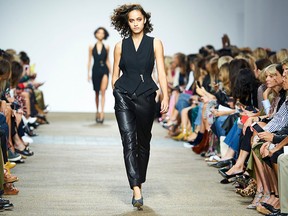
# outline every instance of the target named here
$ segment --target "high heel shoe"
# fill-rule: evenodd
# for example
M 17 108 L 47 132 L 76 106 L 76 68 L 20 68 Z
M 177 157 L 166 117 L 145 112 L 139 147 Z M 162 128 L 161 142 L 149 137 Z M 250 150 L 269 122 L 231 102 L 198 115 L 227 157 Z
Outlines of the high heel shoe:
M 192 148 L 192 152 L 193 150 L 196 154 L 200 154 L 203 151 L 208 150 L 209 146 L 209 137 L 211 133 L 212 132 L 208 132 L 206 129 L 203 135 L 203 137 L 199 144 L 193 147 Z
M 216 168 L 220 168 L 228 166 L 231 166 L 235 164 L 236 162 L 234 158 L 229 158 L 231 159 L 223 160 L 221 162 L 221 160 L 215 164 L 211 165 Z
M 142 195 L 141 198 L 136 200 L 134 196 L 133 195 L 132 202 L 133 207 L 138 207 L 136 208 L 141 209 L 141 206 L 143 206 L 143 199 Z
M 251 204 L 247 206 L 247 209 L 256 209 L 259 204 L 260 206 L 260 201 L 263 195 L 263 194 L 264 193 L 260 192 L 257 191 L 253 200 Z
M 255 197 L 259 196 L 260 193 L 261 195 L 261 196 L 259 200 L 260 201 L 261 197 L 262 199 L 263 193 L 261 192 L 256 192 L 257 190 L 257 185 L 255 179 L 251 179 L 249 182 L 248 186 L 244 189 L 239 189 L 238 187 L 235 192 L 243 197 L 253 197 L 255 194 Z
M 180 134 L 176 136 L 172 136 L 172 140 L 173 139 L 178 141 L 185 140 L 187 136 L 187 133 L 185 132 L 181 132 Z
M 269 210 L 271 213 L 278 213 L 280 209 L 277 209 L 275 208 L 271 205 L 267 203 L 260 202 L 262 206 Z
M 163 124 L 162 127 L 166 129 L 170 130 L 177 125 L 177 122 L 175 121 L 170 120 L 172 121 Z
M 235 184 L 237 183 L 240 187 L 244 189 L 245 188 L 249 185 L 249 180 L 250 182 L 251 177 L 245 174 L 242 175 L 238 176 L 237 176 L 235 180 Z
M 100 113 L 98 111 L 96 114 L 96 123 L 99 123 L 100 117 L 99 118 Z
M 104 117 L 103 119 L 99 119 L 97 123 L 103 124 L 104 122 Z
M 27 125 L 25 126 L 24 127 L 24 131 L 27 135 L 31 137 L 36 136 L 38 135 L 34 133 L 33 130 L 32 131 L 28 125 Z
M 241 175 L 245 172 L 242 171 L 237 173 L 232 173 L 234 174 L 228 175 L 227 173 L 220 170 L 217 171 L 224 177 L 224 178 L 229 179 L 233 177 L 235 177 L 239 175 Z
M 97 120 L 96 118 L 97 123 L 103 124 L 104 122 L 104 113 L 99 113 L 98 122 Z
M 42 120 L 42 122 L 46 122 L 44 123 L 49 124 L 49 122 L 47 120 L 45 115 L 42 115 L 38 114 L 37 117 L 38 118 Z

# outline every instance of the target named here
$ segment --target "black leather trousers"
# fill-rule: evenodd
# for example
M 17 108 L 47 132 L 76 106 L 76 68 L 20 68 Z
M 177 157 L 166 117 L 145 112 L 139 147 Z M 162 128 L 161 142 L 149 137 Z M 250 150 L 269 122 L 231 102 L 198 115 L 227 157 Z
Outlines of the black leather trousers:
M 130 95 L 126 92 L 115 88 L 113 91 L 113 94 L 115 98 L 115 113 L 122 141 L 125 165 L 128 179 L 131 190 L 135 186 L 139 186 L 146 181 L 146 175 L 150 152 L 151 131 L 154 119 L 156 101 L 155 103 L 155 98 L 156 92 L 148 96 L 144 95 L 137 96 L 134 94 Z

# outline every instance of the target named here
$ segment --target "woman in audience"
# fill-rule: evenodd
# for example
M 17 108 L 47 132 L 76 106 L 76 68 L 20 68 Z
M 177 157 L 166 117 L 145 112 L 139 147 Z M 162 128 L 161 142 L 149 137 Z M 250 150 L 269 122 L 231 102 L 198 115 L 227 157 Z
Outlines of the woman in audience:
M 250 141 L 253 134 L 253 133 L 250 128 L 251 124 L 261 118 L 262 119 L 266 118 L 267 116 L 266 115 L 261 117 L 257 116 L 248 118 L 244 125 L 242 130 L 244 136 L 239 140 L 237 141 L 240 141 L 240 154 L 237 160 L 235 165 L 229 170 L 226 173 L 229 177 L 239 173 L 243 172 L 246 159 L 250 153 L 251 149 L 251 145 Z M 265 70 L 266 76 L 266 80 L 269 87 L 269 89 L 266 93 L 268 99 L 268 94 L 271 92 L 270 89 L 273 89 L 274 94 L 276 94 L 275 101 L 274 105 L 270 112 L 272 118 L 272 113 L 274 113 L 277 107 L 277 100 L 279 103 L 279 98 L 277 98 L 277 93 L 278 95 L 282 87 L 281 75 L 280 72 L 276 72 L 276 65 L 270 65 L 272 66 L 268 66 Z M 227 160 L 228 159 L 233 157 L 235 152 L 233 151 L 229 151 L 229 149 L 226 155 L 223 159 Z M 239 151 L 239 145 L 236 150 Z M 248 115 L 250 115 L 249 112 Z M 280 107 L 279 105 L 278 108 Z
M 288 125 L 286 121 L 286 126 L 281 129 L 275 133 L 271 133 L 267 131 L 258 133 L 259 138 L 264 141 L 267 141 L 261 146 L 260 151 L 261 155 L 260 156 L 254 147 L 252 152 L 254 160 L 254 164 L 253 171 L 256 172 L 257 187 L 263 190 L 258 193 L 251 205 L 255 206 L 259 212 L 267 214 L 270 213 L 266 210 L 267 204 L 274 207 L 274 209 L 279 209 L 279 200 L 277 184 L 277 177 L 278 169 L 276 165 L 278 156 L 283 153 L 283 146 L 287 144 L 283 142 L 283 145 L 276 145 L 279 143 L 288 135 Z M 283 89 L 286 91 L 288 88 L 288 84 L 287 75 L 284 71 L 285 66 L 288 60 L 284 61 L 277 67 L 277 71 L 281 71 L 283 74 Z M 272 158 L 267 158 L 267 149 L 269 149 L 268 156 Z
M 0 132 L 1 142 L 0 154 L 1 152 L 0 159 L 0 210 L 12 209 L 13 208 L 13 204 L 9 202 L 9 200 L 2 199 L 2 195 L 6 192 L 5 190 L 8 184 L 12 184 L 9 182 L 13 182 L 18 180 L 19 179 L 15 176 L 11 175 L 8 171 L 8 167 L 7 165 L 5 169 L 4 163 L 5 164 L 8 162 L 7 157 L 7 144 L 6 140 L 8 131 L 7 123 L 5 122 L 6 118 L 5 119 L 4 113 L 6 110 L 7 106 L 6 102 L 1 100 L 0 111 L 1 128 Z M 6 86 L 6 81 L 10 79 L 11 73 L 11 66 L 9 61 L 2 57 L 6 55 L 5 51 L 0 50 L 0 85 L 1 95 Z
M 195 55 L 189 55 L 188 58 L 189 68 L 188 66 L 189 70 L 188 74 L 189 74 L 187 83 L 184 90 L 180 93 L 178 100 L 175 106 L 176 112 L 179 114 L 178 119 L 180 119 L 181 126 L 181 130 L 180 134 L 176 136 L 172 136 L 173 139 L 177 140 L 188 139 L 188 137 L 191 133 L 191 126 L 187 121 L 182 124 L 182 118 L 179 118 L 182 114 L 183 109 L 190 107 L 191 103 L 190 102 L 191 96 L 192 98 L 193 89 L 192 89 L 194 81 L 194 72 L 196 69 L 197 60 Z M 188 113 L 188 109 L 184 111 Z
M 268 59 L 260 59 L 256 61 L 255 60 L 254 67 L 254 72 L 255 76 L 259 81 L 261 83 L 259 87 L 258 88 L 258 92 L 257 96 L 258 102 L 258 107 L 261 112 L 263 109 L 262 100 L 263 102 L 263 94 L 267 87 L 266 86 L 266 74 L 264 71 L 264 69 L 268 66 L 272 64 L 272 62 Z M 268 111 L 269 113 L 269 110 Z
M 163 127 L 170 130 L 173 133 L 177 127 L 179 122 L 178 121 L 178 114 L 179 114 L 175 107 L 176 104 L 178 100 L 180 93 L 184 90 L 187 83 L 187 66 L 186 57 L 187 56 L 182 53 L 176 53 L 173 57 L 173 63 L 175 66 L 175 74 L 173 78 L 173 86 L 171 87 L 171 91 L 172 91 L 169 103 L 169 108 L 168 113 L 171 113 L 167 122 L 163 124 Z

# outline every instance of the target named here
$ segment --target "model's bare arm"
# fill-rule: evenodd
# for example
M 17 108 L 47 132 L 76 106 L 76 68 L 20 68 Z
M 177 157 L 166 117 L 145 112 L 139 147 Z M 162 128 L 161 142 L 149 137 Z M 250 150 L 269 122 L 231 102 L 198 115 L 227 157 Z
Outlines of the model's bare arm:
M 93 46 L 89 46 L 88 57 L 88 62 L 87 66 L 88 72 L 88 83 L 91 79 L 91 64 L 92 54 Z
M 113 65 L 112 82 L 112 87 L 114 90 L 114 84 L 119 77 L 120 73 L 119 62 L 120 62 L 121 52 L 121 42 L 119 42 L 115 45 L 114 52 L 114 60 Z
M 163 95 L 163 99 L 161 103 L 161 113 L 166 113 L 168 110 L 168 106 L 169 102 L 168 93 L 167 79 L 165 71 L 164 62 L 164 51 L 163 46 L 161 41 L 157 39 L 155 39 L 154 42 L 154 49 L 156 61 L 156 63 L 158 75 L 160 87 Z

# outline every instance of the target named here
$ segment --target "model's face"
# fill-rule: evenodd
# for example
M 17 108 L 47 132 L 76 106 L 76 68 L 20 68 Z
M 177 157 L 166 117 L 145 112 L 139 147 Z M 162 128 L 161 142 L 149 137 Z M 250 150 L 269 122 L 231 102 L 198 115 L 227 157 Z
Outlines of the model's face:
M 270 74 L 266 74 L 266 84 L 267 88 L 271 88 L 282 85 L 283 79 L 281 75 L 277 70 L 276 72 L 276 76 L 275 74 L 271 75 Z
M 144 28 L 144 25 L 146 21 L 142 13 L 138 10 L 134 10 L 128 13 L 128 23 L 131 30 L 134 34 L 137 34 L 142 32 Z
M 99 29 L 96 33 L 95 35 L 96 39 L 101 40 L 103 40 L 105 36 L 105 33 L 103 29 Z

